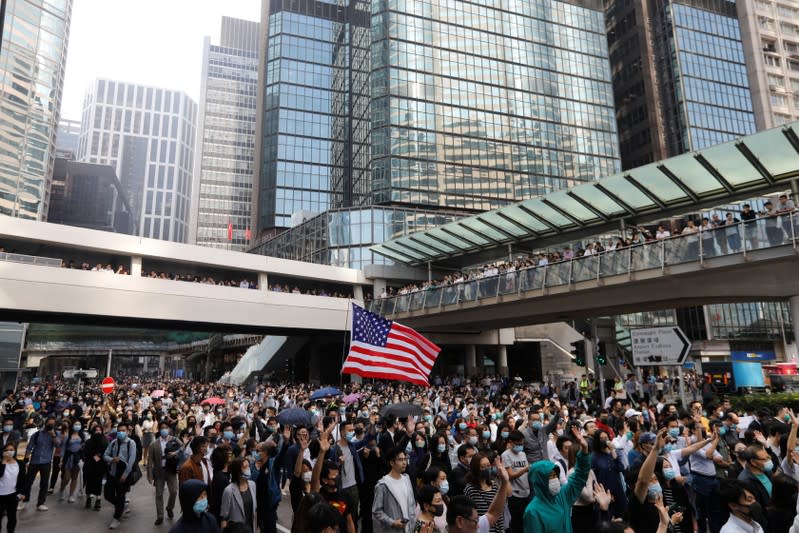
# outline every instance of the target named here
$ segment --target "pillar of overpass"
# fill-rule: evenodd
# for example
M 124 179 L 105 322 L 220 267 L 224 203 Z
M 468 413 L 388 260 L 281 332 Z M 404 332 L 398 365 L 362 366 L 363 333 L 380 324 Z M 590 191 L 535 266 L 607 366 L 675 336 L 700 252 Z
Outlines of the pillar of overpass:
M 320 385 L 321 359 L 322 356 L 320 350 L 313 345 L 310 350 L 309 357 L 308 372 L 307 377 L 310 383 L 316 385 Z
M 258 288 L 261 290 L 268 290 L 268 277 L 267 273 L 263 272 L 258 273 Z
M 795 338 L 799 329 L 799 296 L 794 296 L 789 299 L 791 312 L 792 323 L 794 331 Z
M 142 273 L 142 256 L 132 256 L 131 259 L 131 269 L 130 267 L 131 276 L 136 277 L 141 277 Z
M 509 377 L 509 375 L 507 349 L 507 345 L 499 345 L 498 347 L 497 368 L 500 376 L 505 377 Z
M 474 376 L 476 369 L 476 345 L 472 344 L 465 345 L 465 360 L 464 362 L 465 376 Z
M 373 298 L 377 298 L 383 293 L 387 286 L 386 279 L 373 279 Z
M 354 287 L 353 285 L 353 299 L 357 301 L 363 302 L 364 298 L 363 286 L 359 285 L 355 285 Z

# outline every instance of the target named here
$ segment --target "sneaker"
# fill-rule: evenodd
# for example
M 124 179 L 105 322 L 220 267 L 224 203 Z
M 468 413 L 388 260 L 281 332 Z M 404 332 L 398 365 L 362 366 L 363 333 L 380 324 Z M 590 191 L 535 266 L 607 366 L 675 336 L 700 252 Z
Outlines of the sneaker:
M 75 503 L 76 499 L 75 496 L 70 496 L 68 499 L 68 503 Z
M 58 502 L 63 502 L 65 499 L 65 495 L 63 491 L 61 491 L 59 495 Z
M 160 517 L 155 520 L 154 525 L 158 526 L 159 525 L 163 524 L 164 519 L 162 518 L 164 517 Z
M 50 489 L 49 487 L 48 494 L 52 494 L 54 493 L 54 489 L 52 486 Z
M 116 519 L 113 519 L 110 524 L 109 523 L 108 529 L 117 529 L 120 525 L 120 521 Z
M 38 510 L 36 511 L 47 511 L 49 510 L 47 506 L 43 504 L 42 505 L 38 505 L 36 509 Z
M 25 503 L 26 502 L 23 501 L 19 502 L 17 507 L 17 511 L 24 511 L 25 507 Z

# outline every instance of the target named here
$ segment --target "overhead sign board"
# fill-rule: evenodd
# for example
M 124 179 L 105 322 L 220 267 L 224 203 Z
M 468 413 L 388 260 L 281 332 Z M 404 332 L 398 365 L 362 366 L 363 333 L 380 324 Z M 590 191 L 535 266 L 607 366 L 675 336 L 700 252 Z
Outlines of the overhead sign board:
M 684 364 L 691 347 L 691 343 L 679 327 L 672 327 L 644 328 L 631 330 L 631 335 L 633 358 L 633 365 L 638 366 L 676 366 Z

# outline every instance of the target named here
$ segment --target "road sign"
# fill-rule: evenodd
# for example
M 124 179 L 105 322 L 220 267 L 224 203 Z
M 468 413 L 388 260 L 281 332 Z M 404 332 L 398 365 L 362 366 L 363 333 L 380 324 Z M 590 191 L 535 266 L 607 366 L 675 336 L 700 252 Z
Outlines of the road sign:
M 102 381 L 101 385 L 101 389 L 104 394 L 110 394 L 113 390 L 115 386 L 115 380 L 111 377 L 107 377 Z
M 68 370 L 64 370 L 63 375 L 64 379 L 68 379 L 77 378 L 85 379 L 89 378 L 90 379 L 98 377 L 98 371 L 95 369 L 72 369 Z
M 676 327 L 667 327 L 632 329 L 631 334 L 633 361 L 634 366 L 669 366 L 682 365 L 685 361 L 692 345 L 680 328 Z

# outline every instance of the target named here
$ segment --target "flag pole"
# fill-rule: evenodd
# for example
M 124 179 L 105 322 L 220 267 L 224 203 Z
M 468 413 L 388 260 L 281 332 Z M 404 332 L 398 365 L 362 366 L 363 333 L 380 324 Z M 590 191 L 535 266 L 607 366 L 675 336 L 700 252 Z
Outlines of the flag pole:
M 346 359 L 348 345 L 347 338 L 347 326 L 349 322 L 349 312 L 353 302 L 351 298 L 348 303 L 347 309 L 345 314 L 344 333 L 342 353 L 340 375 L 340 385 L 343 385 L 343 365 Z

